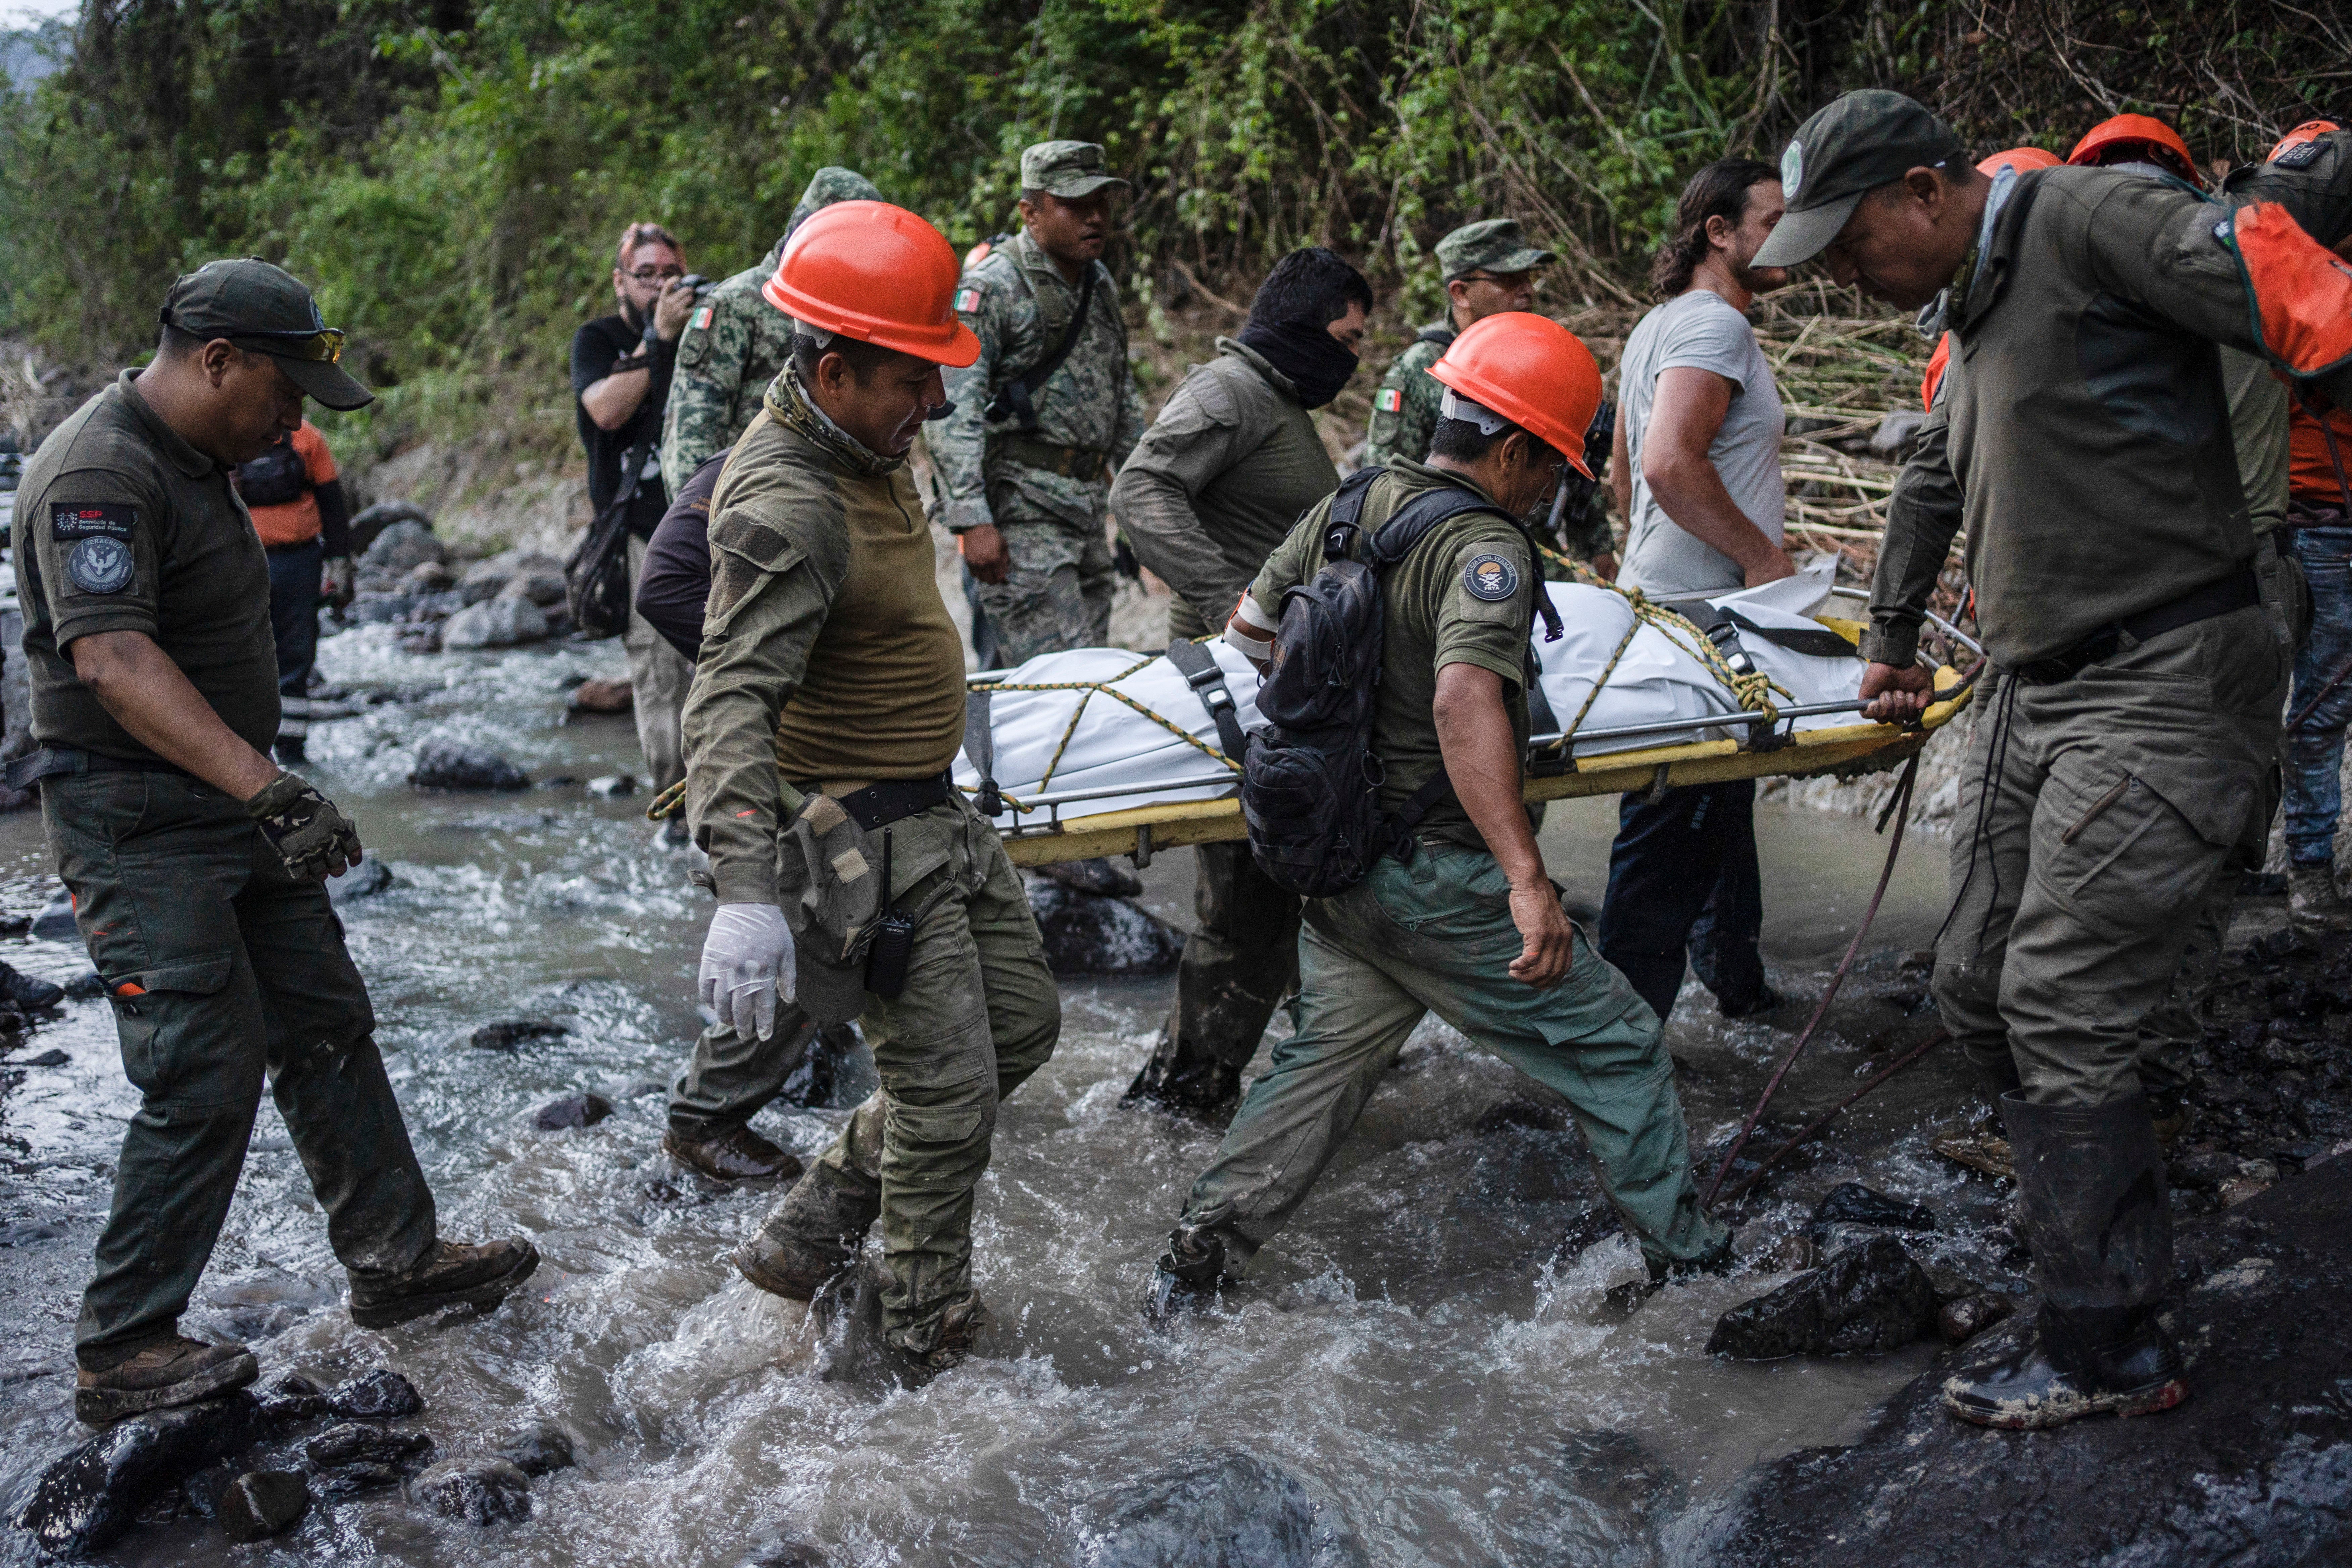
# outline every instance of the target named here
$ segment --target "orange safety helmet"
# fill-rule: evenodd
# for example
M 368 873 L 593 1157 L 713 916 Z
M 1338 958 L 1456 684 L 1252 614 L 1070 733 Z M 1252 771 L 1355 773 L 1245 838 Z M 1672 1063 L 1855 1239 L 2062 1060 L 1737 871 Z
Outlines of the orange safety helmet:
M 2039 147 L 2022 146 L 1992 154 L 1979 161 L 1975 167 L 1981 173 L 1990 177 L 2005 167 L 2014 169 L 2020 173 L 2062 165 L 2063 162 L 2055 154 Z
M 2105 121 L 2086 133 L 2068 155 L 2065 163 L 2078 166 L 2097 166 L 2115 161 L 2131 161 L 2131 153 L 2167 167 L 2168 171 L 2201 188 L 2205 182 L 2182 137 L 2168 124 L 2148 116 L 2126 112 Z
M 2265 162 L 2274 161 L 2293 147 L 2317 140 L 2323 135 L 2344 129 L 2338 121 L 2323 118 L 2305 121 L 2294 127 L 2281 137 L 2265 156 Z
M 1527 311 L 1507 311 L 1483 318 L 1462 331 L 1428 373 L 1443 385 L 1508 419 L 1547 443 L 1583 477 L 1592 478 L 1584 458 L 1585 434 L 1602 398 L 1601 374 L 1590 350 L 1571 331 L 1545 317 Z
M 980 356 L 980 341 L 950 309 L 960 270 L 952 247 L 934 226 L 911 211 L 880 201 L 853 200 L 835 203 L 806 219 L 788 240 L 776 271 L 761 289 L 766 300 L 801 323 L 950 367 L 967 367 Z

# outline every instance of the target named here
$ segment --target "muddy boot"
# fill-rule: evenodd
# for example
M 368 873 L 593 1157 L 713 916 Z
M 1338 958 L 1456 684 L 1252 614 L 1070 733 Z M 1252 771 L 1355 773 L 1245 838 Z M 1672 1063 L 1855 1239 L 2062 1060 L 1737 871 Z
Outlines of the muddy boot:
M 0 963 L 0 1000 L 26 1009 L 42 1008 L 56 1005 L 65 999 L 64 988 L 55 984 L 25 974 L 5 963 Z
M 2352 932 L 2352 907 L 2348 907 L 2336 887 L 2333 861 L 2308 866 L 2291 864 L 2288 873 L 2289 918 L 2292 929 L 2308 935 Z
M 1171 1234 L 1169 1250 L 1158 1260 L 1143 1302 L 1143 1315 L 1151 1325 L 1163 1326 L 1215 1301 L 1225 1279 L 1226 1247 L 1216 1232 L 1180 1225 Z
M 79 1420 L 92 1426 L 103 1426 L 142 1412 L 184 1405 L 247 1385 L 257 1378 L 257 1359 L 242 1344 L 215 1345 L 176 1335 L 146 1346 L 100 1369 L 82 1368 L 78 1376 L 74 1407 Z
M 1702 1275 L 1721 1277 L 1730 1274 L 1736 1262 L 1733 1246 L 1737 1232 L 1728 1230 L 1718 1246 L 1696 1258 L 1675 1260 L 1643 1248 L 1645 1277 L 1616 1285 L 1604 1293 L 1605 1308 L 1618 1316 L 1628 1314 L 1652 1295 L 1669 1283 Z
M 909 1343 L 887 1340 L 909 1383 L 918 1387 L 976 1354 L 976 1342 L 994 1322 L 975 1292 L 949 1304 L 933 1332 L 919 1337 L 927 1348 L 917 1350 Z
M 1107 858 L 1097 858 L 1082 861 L 1048 863 L 1036 868 L 1040 874 L 1074 890 L 1098 896 L 1131 898 L 1141 894 L 1142 885 L 1137 877 L 1112 865 Z
M 703 1137 L 672 1127 L 665 1132 L 661 1146 L 673 1159 L 708 1179 L 725 1184 L 797 1179 L 803 1170 L 803 1162 L 747 1126 L 740 1123 Z
M 2039 1108 L 2011 1093 L 2001 1107 L 2017 1160 L 2020 1218 L 2045 1300 L 2032 1340 L 2004 1361 L 1946 1381 L 1943 1400 L 1952 1415 L 1972 1424 L 2014 1430 L 2047 1428 L 2089 1415 L 2146 1415 L 2178 1405 L 2188 1393 L 2179 1350 L 2157 1317 L 2172 1267 L 2170 1220 L 2163 1168 L 2146 1100 L 2138 1096 L 2093 1108 Z
M 745 1279 L 759 1289 L 789 1300 L 809 1301 L 825 1282 L 851 1265 L 866 1232 L 879 1216 L 881 1203 L 879 1180 L 822 1162 L 809 1170 L 769 1214 L 758 1231 L 737 1248 L 731 1260 Z
M 469 1306 L 482 1311 L 491 1310 L 531 1276 L 541 1261 L 533 1245 L 518 1237 L 483 1244 L 462 1244 L 438 1240 L 416 1266 L 398 1275 L 352 1275 L 351 1317 L 361 1328 L 383 1329 L 456 1306 Z
M 1971 1062 L 1978 1073 L 1983 1098 L 1973 1109 L 1969 1117 L 1938 1130 L 1929 1140 L 1932 1152 L 1962 1165 L 1996 1177 L 2010 1178 L 2015 1174 L 2012 1154 L 2000 1114 L 2001 1098 L 2020 1086 L 2013 1060 L 2004 1055 L 1997 1063 Z
M 1754 1018 L 1769 1015 L 1783 1005 L 1787 998 L 1768 984 L 1761 987 L 1753 996 L 1735 1001 L 1717 1000 L 1719 1016 L 1729 1020 Z
M 1155 1049 L 1120 1099 L 1122 1107 L 1148 1105 L 1187 1119 L 1213 1124 L 1228 1118 L 1239 1096 L 1243 1063 L 1229 1063 L 1205 1051 L 1187 1052 L 1173 1028 L 1164 1026 Z

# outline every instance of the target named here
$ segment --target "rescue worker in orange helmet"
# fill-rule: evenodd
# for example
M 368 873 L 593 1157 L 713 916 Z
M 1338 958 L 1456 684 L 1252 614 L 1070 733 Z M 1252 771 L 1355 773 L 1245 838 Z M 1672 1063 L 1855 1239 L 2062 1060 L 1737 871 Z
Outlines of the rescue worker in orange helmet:
M 1271 658 L 1287 590 L 1324 572 L 1333 524 L 1355 523 L 1348 553 L 1385 527 L 1402 555 L 1379 575 L 1383 636 L 1370 748 L 1387 763 L 1378 803 L 1408 835 L 1405 859 L 1384 857 L 1344 891 L 1306 901 L 1300 946 L 1299 1026 L 1249 1089 L 1209 1167 L 1195 1182 L 1152 1281 L 1151 1304 L 1160 1313 L 1194 1303 L 1242 1270 L 1306 1199 L 1414 1028 L 1430 1011 L 1567 1100 L 1590 1145 L 1602 1189 L 1641 1247 L 1654 1276 L 1727 1263 L 1731 1236 L 1700 1208 L 1685 1125 L 1657 1015 L 1567 918 L 1522 804 L 1528 639 L 1543 580 L 1519 520 L 1571 468 L 1583 471 L 1583 433 L 1602 393 L 1591 353 L 1568 330 L 1532 313 L 1507 311 L 1466 327 L 1430 372 L 1446 388 L 1428 457 L 1362 471 L 1307 513 L 1269 559 L 1229 619 L 1226 638 L 1263 667 Z
M 2066 164 L 2082 167 L 2112 167 L 2142 163 L 2200 189 L 2207 184 L 2179 132 L 2153 117 L 2134 113 L 2116 114 L 2087 132 L 2067 156 Z
M 962 1360 L 985 1318 L 970 1279 L 971 1213 L 1001 1100 L 1049 1058 L 1059 1032 L 1059 1002 L 1024 890 L 992 826 L 967 804 L 948 772 L 963 740 L 966 704 L 961 641 L 936 585 L 929 528 L 906 464 L 921 425 L 948 412 L 940 366 L 971 364 L 980 345 L 951 310 L 957 260 L 945 237 L 915 214 L 877 201 L 844 201 L 812 216 L 789 240 L 765 294 L 797 324 L 790 355 L 712 493 L 709 537 L 713 573 L 701 652 L 685 710 L 688 814 L 719 898 L 698 977 L 704 1002 L 744 1037 L 772 1034 L 782 1001 L 794 1001 L 821 1027 L 860 1019 L 881 1085 L 735 1257 L 751 1284 L 803 1301 L 850 1260 L 878 1216 L 889 1280 L 882 1294 L 883 1340 L 922 1376 Z

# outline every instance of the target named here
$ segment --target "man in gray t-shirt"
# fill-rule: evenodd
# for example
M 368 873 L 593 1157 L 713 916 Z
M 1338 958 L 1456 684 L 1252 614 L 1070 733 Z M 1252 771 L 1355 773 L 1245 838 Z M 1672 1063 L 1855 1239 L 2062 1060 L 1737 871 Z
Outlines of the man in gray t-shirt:
M 1783 209 L 1781 185 L 1769 164 L 1725 159 L 1698 171 L 1680 197 L 1676 234 L 1661 250 L 1653 271 L 1661 303 L 1630 334 L 1620 365 L 1620 409 L 1610 479 L 1630 530 L 1619 583 L 1658 599 L 1739 589 L 1792 574 L 1794 566 L 1780 545 L 1785 493 L 1779 454 L 1785 416 L 1770 369 L 1743 313 L 1757 291 L 1780 283 L 1780 272 L 1750 264 Z M 1728 1017 L 1754 1015 L 1778 1005 L 1757 951 L 1762 914 L 1749 780 L 1673 789 L 1654 802 L 1625 795 L 1599 930 L 1599 948 L 1663 1018 L 1671 1012 L 1687 961 Z

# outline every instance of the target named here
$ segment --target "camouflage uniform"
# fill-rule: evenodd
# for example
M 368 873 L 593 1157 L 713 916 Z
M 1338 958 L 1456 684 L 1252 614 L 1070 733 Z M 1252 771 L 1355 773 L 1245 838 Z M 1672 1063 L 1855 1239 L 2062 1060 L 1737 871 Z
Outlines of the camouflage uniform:
M 1375 394 L 1364 455 L 1366 466 L 1388 466 L 1400 459 L 1419 462 L 1426 458 L 1438 419 L 1444 386 L 1427 373 L 1451 345 L 1464 325 L 1449 314 L 1419 328 L 1414 341 L 1392 362 Z M 1435 247 L 1444 279 L 1448 282 L 1477 271 L 1504 274 L 1528 271 L 1556 259 L 1554 253 L 1528 245 L 1517 220 L 1496 219 L 1470 224 L 1447 235 Z M 1585 534 L 1563 542 L 1568 552 L 1588 560 L 1614 552 L 1615 544 L 1606 521 L 1596 510 Z M 1546 508 L 1529 516 L 1543 538 Z
M 760 263 L 715 285 L 693 311 L 679 340 L 660 447 L 667 492 L 677 496 L 703 461 L 731 445 L 760 411 L 764 393 L 789 358 L 793 320 L 769 304 L 761 292 L 779 264 L 784 244 L 807 216 L 840 200 L 881 200 L 880 191 L 860 174 L 832 165 L 816 171 L 793 212 L 783 236 Z
M 1003 390 L 1053 353 L 1074 315 L 1081 293 L 1025 230 L 970 267 L 955 297 L 956 310 L 982 342 L 981 357 L 967 370 L 948 372 L 947 387 L 957 411 L 926 435 L 941 489 L 940 521 L 954 533 L 993 522 L 1003 537 L 1011 564 L 1005 583 L 979 585 L 979 599 L 997 631 L 1003 665 L 1013 666 L 1044 652 L 1106 644 L 1115 575 L 1104 522 L 1109 479 L 1145 429 L 1144 409 L 1128 366 L 1128 341 L 1116 283 L 1102 262 L 1092 262 L 1094 297 L 1085 326 L 1068 355 L 1033 396 L 1034 426 L 1002 407 L 990 418 L 991 406 Z M 1099 146 L 1057 141 L 1031 147 L 1023 156 L 1023 186 L 1075 200 L 1119 181 L 1102 174 Z

